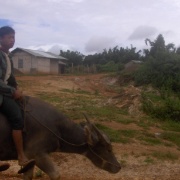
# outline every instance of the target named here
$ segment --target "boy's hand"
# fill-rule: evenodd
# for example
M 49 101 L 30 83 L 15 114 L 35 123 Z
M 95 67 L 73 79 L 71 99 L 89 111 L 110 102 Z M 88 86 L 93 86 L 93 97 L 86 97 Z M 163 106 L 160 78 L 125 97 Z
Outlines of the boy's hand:
M 13 95 L 13 97 L 16 101 L 16 99 L 21 99 L 23 97 L 22 93 L 18 88 Z

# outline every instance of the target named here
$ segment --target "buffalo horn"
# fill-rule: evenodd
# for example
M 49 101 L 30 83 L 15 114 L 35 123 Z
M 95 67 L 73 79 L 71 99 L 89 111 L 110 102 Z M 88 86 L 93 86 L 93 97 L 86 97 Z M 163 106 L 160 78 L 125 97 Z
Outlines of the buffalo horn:
M 90 126 L 94 129 L 100 139 L 105 141 L 105 142 L 109 144 L 110 142 L 108 138 L 107 140 L 107 137 L 103 135 L 97 127 L 93 124 L 92 124 L 86 114 L 83 113 L 84 117 L 85 115 L 86 120 Z
M 93 125 L 92 124 L 85 113 L 83 113 L 84 116 L 89 125 Z

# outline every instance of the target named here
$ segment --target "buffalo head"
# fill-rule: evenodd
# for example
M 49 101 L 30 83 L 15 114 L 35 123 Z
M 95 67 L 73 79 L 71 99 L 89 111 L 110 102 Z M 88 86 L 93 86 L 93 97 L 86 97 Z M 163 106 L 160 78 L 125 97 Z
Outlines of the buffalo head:
M 106 134 L 105 134 L 99 130 L 96 126 L 89 121 L 86 115 L 85 115 L 87 122 L 84 128 L 85 130 L 86 135 L 87 139 L 87 142 L 89 146 L 89 150 L 87 154 L 87 156 L 96 166 L 105 170 L 112 173 L 117 173 L 121 168 L 121 167 L 114 154 L 112 150 L 112 146 L 110 141 Z

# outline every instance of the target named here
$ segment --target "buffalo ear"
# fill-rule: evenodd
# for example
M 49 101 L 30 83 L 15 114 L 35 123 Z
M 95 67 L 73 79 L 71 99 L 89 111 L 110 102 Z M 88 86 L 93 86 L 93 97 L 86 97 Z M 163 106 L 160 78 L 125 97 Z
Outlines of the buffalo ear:
M 98 136 L 96 135 L 98 134 L 93 133 L 90 126 L 86 125 L 85 125 L 84 129 L 87 140 L 87 143 L 92 146 L 94 146 L 99 140 Z

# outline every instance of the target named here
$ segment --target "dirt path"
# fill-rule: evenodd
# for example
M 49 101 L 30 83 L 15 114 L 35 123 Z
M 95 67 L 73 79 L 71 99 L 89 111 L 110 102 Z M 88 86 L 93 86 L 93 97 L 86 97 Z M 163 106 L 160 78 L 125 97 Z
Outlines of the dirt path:
M 168 147 L 163 145 L 151 146 L 134 141 L 131 143 L 124 144 L 118 143 L 113 143 L 113 148 L 117 158 L 122 163 L 122 168 L 120 172 L 116 174 L 110 174 L 97 168 L 87 159 L 82 156 L 74 154 L 53 153 L 52 157 L 59 167 L 62 176 L 62 180 L 94 180 L 92 179 L 101 180 L 153 180 L 151 179 L 160 180 L 180 180 L 180 160 L 171 161 L 165 160 L 161 161 L 157 160 L 151 161 L 150 155 L 155 151 L 168 152 L 174 153 L 180 155 L 180 151 L 177 147 L 173 146 Z M 136 88 L 132 85 L 127 86 L 125 89 L 119 88 L 117 84 L 117 79 L 114 77 L 108 77 L 102 74 L 98 75 L 72 76 L 23 76 L 17 77 L 20 86 L 21 86 L 24 93 L 32 96 L 36 96 L 40 93 L 55 93 L 53 94 L 63 93 L 68 96 L 74 96 L 73 92 L 68 94 L 65 91 L 79 91 L 91 93 L 97 93 L 107 99 L 106 103 L 120 108 L 124 107 L 128 108 L 129 116 L 139 119 L 138 118 L 143 113 L 139 111 L 141 89 Z M 108 122 L 102 121 L 101 124 L 116 130 L 134 130 L 141 131 L 143 128 L 134 123 L 126 124 L 119 123 L 114 121 Z M 10 161 L 11 165 L 10 169 L 4 172 L 0 173 L 0 179 L 5 180 L 7 179 L 12 180 L 18 180 L 22 178 L 21 176 L 16 174 L 19 167 L 18 166 L 16 161 Z M 36 179 L 47 180 L 47 176 L 36 169 L 35 173 Z M 162 131 L 159 127 L 152 127 L 147 130 L 154 134 Z M 83 94 L 84 96 L 88 96 L 88 94 Z M 97 118 L 95 121 L 98 122 Z

